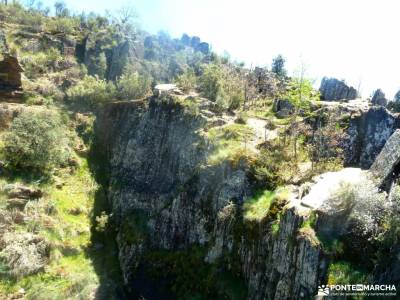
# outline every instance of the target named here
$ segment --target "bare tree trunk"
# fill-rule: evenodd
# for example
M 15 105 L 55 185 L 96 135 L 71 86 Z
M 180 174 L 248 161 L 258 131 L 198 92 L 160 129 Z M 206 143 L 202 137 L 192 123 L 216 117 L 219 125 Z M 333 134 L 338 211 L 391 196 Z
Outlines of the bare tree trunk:
M 244 95 L 243 111 L 244 110 L 246 110 L 246 105 L 248 102 L 248 82 L 251 75 L 252 69 L 252 63 L 249 70 L 249 72 L 245 78 Z
M 305 63 L 301 62 L 301 72 L 300 76 L 299 93 L 299 103 L 295 108 L 295 112 L 294 116 L 295 120 L 294 121 L 294 125 L 297 121 L 297 118 L 299 114 L 300 106 L 302 104 L 303 96 L 302 91 L 304 79 L 304 72 L 305 72 L 304 68 L 304 64 Z M 297 136 L 298 138 L 297 128 L 295 128 L 294 135 L 294 155 L 297 162 Z

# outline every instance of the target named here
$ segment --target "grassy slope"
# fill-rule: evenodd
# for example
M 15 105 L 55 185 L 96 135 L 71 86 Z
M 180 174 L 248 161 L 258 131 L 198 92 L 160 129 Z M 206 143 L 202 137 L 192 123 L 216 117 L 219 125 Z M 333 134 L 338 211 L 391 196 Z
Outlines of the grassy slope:
M 65 185 L 61 189 L 57 189 L 54 184 L 47 183 L 39 186 L 45 193 L 44 197 L 31 206 L 40 213 L 33 220 L 21 225 L 14 225 L 15 231 L 32 231 L 46 238 L 51 244 L 51 250 L 50 261 L 44 273 L 29 276 L 20 280 L 12 280 L 0 279 L 0 295 L 5 296 L 16 292 L 21 288 L 25 289 L 27 298 L 40 299 L 64 299 L 80 297 L 88 298 L 99 282 L 91 260 L 86 253 L 90 243 L 90 213 L 94 200 L 94 196 L 97 186 L 90 172 L 85 158 L 80 158 L 80 164 L 77 170 L 71 174 L 65 173 L 60 176 Z M 50 215 L 42 212 L 41 207 L 51 207 L 56 211 Z M 12 180 L 1 179 L 1 187 L 9 183 L 21 181 L 20 179 Z

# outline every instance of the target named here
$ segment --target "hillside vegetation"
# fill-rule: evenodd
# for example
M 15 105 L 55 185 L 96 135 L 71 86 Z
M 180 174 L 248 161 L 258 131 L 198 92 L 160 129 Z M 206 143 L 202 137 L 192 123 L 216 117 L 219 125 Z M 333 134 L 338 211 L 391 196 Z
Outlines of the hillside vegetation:
M 244 64 L 233 61 L 227 56 L 214 53 L 210 45 L 195 36 L 184 35 L 177 40 L 164 32 L 153 35 L 143 31 L 136 22 L 133 11 L 129 7 L 108 16 L 92 14 L 74 14 L 62 3 L 56 3 L 53 15 L 40 5 L 26 6 L 14 2 L 0 5 L 0 48 L 2 59 L 8 54 L 16 58 L 23 69 L 21 90 L 14 96 L 0 95 L 0 108 L 8 118 L 1 120 L 0 145 L 0 299 L 122 299 L 126 293 L 118 259 L 113 216 L 107 198 L 108 172 L 103 168 L 104 158 L 93 156 L 93 129 L 97 111 L 108 104 L 132 101 L 148 104 L 156 84 L 175 83 L 179 89 L 173 104 L 185 110 L 185 116 L 195 119 L 201 115 L 217 122 L 201 131 L 210 152 L 204 167 L 213 167 L 228 163 L 231 168 L 244 168 L 250 181 L 253 195 L 245 200 L 241 212 L 245 221 L 244 227 L 256 232 L 264 221 L 271 222 L 271 230 L 275 235 L 279 230 L 279 221 L 289 194 L 285 186 L 299 185 L 324 172 L 343 169 L 343 153 L 340 142 L 348 125 L 348 120 L 322 108 L 319 102 L 319 94 L 303 70 L 296 76 L 288 76 L 282 55 L 272 59 L 271 68 L 248 68 Z M 188 249 L 166 254 L 162 250 L 147 253 L 149 260 L 153 259 L 155 276 L 162 277 L 160 268 L 173 266 L 167 275 L 178 278 L 173 286 L 181 297 L 196 297 L 189 291 L 206 287 L 214 292 L 216 271 L 204 263 L 202 249 L 194 249 L 192 257 Z M 333 263 L 329 269 L 329 281 L 365 280 L 365 271 L 345 260 L 338 242 L 332 246 Z M 228 273 L 221 284 L 226 299 L 242 299 L 246 297 L 246 288 Z M 316 239 L 313 224 L 310 220 L 302 228 Z M 200 268 L 198 275 L 185 269 L 187 265 Z M 185 281 L 185 274 L 198 283 L 195 287 Z M 135 242 L 137 232 L 126 234 Z M 201 109 L 202 103 L 208 103 L 207 111 Z

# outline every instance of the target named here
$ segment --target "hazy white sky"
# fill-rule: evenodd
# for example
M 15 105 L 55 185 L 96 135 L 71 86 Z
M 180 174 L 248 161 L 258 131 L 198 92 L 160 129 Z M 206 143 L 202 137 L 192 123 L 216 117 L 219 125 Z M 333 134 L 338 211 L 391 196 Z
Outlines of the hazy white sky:
M 375 89 L 382 88 L 390 99 L 400 87 L 400 44 L 399 40 L 400 30 L 400 0 L 337 0 L 333 1 L 319 0 L 248 0 L 244 1 L 220 0 L 115 0 L 111 1 L 97 0 L 66 0 L 67 5 L 78 11 L 84 10 L 102 12 L 106 9 L 112 10 L 128 4 L 136 7 L 144 28 L 152 32 L 167 30 L 173 36 L 180 37 L 183 32 L 201 37 L 205 41 L 209 42 L 217 52 L 228 51 L 232 57 L 250 64 L 269 65 L 273 56 L 281 53 L 287 60 L 288 68 L 291 73 L 299 66 L 301 58 L 308 66 L 308 75 L 317 80 L 324 76 L 338 77 L 357 87 L 361 81 L 361 90 L 366 97 Z M 48 6 L 55 1 L 43 0 Z

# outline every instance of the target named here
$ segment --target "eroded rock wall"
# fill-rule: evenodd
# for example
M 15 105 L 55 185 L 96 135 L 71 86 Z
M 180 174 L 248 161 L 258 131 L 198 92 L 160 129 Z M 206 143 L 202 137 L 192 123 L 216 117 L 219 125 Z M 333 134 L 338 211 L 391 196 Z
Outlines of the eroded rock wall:
M 353 115 L 349 122 L 346 135 L 346 141 L 344 142 L 345 164 L 348 166 L 358 166 L 364 169 L 368 169 L 372 164 L 384 146 L 386 142 L 396 129 L 400 127 L 400 121 L 398 116 L 389 112 L 383 107 L 371 107 L 369 110 Z
M 357 98 L 357 91 L 354 87 L 349 86 L 343 81 L 334 78 L 330 78 L 324 77 L 321 82 L 321 85 L 319 90 L 321 94 L 321 99 L 329 101 L 346 100 L 352 100 Z
M 195 246 L 205 249 L 204 261 L 210 264 L 217 264 L 228 271 L 237 265 L 248 288 L 247 299 L 299 299 L 313 296 L 324 273 L 320 245 L 306 232 L 299 230 L 304 218 L 293 205 L 285 208 L 276 230 L 272 231 L 272 221 L 276 221 L 276 216 L 269 216 L 261 222 L 250 222 L 243 219 L 242 208 L 243 202 L 253 191 L 246 174 L 246 167 L 239 165 L 235 166 L 225 160 L 214 166 L 207 160 L 214 147 L 204 136 L 204 128 L 209 127 L 208 120 L 200 114 L 194 117 L 186 112 L 183 106 L 166 97 L 166 99 L 152 98 L 148 105 L 142 102 L 131 102 L 110 104 L 99 113 L 96 126 L 97 138 L 97 148 L 108 165 L 109 178 L 108 197 L 117 231 L 120 263 L 126 285 L 140 287 L 138 273 L 147 253 L 160 249 L 171 251 L 177 251 Z M 149 296 L 157 300 L 156 292 Z M 223 257 L 231 258 L 221 263 Z

